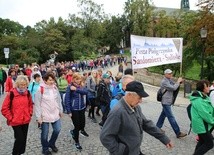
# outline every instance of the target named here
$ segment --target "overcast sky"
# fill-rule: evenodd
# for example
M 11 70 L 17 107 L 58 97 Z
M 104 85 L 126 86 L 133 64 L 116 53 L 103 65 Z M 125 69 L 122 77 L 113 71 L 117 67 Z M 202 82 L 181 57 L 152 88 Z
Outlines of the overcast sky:
M 44 19 L 49 20 L 51 16 L 52 17 L 53 17 L 57 20 L 60 15 L 63 19 L 67 19 L 69 13 L 73 14 L 78 12 L 79 11 L 76 0 L 0 0 L 0 18 L 4 18 L 3 19 L 7 18 L 11 20 L 16 21 L 25 26 L 29 25 L 32 26 Z M 123 11 L 124 3 L 128 0 L 92 0 L 98 4 L 103 4 L 104 6 L 104 10 L 107 14 L 111 14 L 115 15 L 123 13 Z M 155 6 L 159 7 L 180 8 L 180 1 L 182 0 L 153 0 Z M 190 9 L 197 10 L 196 6 L 195 6 L 198 0 L 189 0 L 190 4 Z

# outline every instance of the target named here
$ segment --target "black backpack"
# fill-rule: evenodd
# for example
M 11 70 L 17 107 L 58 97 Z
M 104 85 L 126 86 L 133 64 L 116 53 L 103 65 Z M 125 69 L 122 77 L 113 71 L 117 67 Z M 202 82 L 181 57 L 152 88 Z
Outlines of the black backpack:
M 165 90 L 162 94 L 162 89 L 160 88 L 157 93 L 157 101 L 161 102 L 162 100 L 163 95 L 167 92 L 166 88 Z

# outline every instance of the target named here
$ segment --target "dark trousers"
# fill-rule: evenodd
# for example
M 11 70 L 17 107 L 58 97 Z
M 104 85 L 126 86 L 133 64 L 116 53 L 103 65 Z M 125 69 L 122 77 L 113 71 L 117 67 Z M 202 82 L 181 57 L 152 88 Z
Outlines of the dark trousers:
M 84 130 L 85 124 L 85 108 L 84 110 L 76 111 L 72 111 L 72 118 L 71 116 L 74 126 L 73 135 L 74 133 L 74 139 L 76 143 L 79 143 L 79 132 L 80 130 Z
M 194 155 L 202 155 L 209 151 L 211 149 L 212 149 L 214 144 L 213 143 L 213 137 L 211 133 L 210 132 L 206 132 L 208 133 L 198 134 L 199 138 L 199 140 L 196 146 L 195 150 Z
M 87 115 L 91 116 L 92 114 L 92 118 L 96 118 L 94 116 L 94 110 L 96 105 L 95 104 L 95 98 L 89 98 L 90 105 L 89 114 Z
M 29 124 L 23 124 L 25 125 L 12 126 L 12 127 L 14 131 L 14 135 L 15 141 L 14 143 L 12 155 L 19 155 L 25 153 L 26 144 L 28 129 Z

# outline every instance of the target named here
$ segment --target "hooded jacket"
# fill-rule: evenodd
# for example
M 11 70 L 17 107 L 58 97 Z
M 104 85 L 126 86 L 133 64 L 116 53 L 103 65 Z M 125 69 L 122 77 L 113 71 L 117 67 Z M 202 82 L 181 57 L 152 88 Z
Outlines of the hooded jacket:
M 10 90 L 13 92 L 14 96 L 12 102 L 10 100 L 10 93 L 8 93 L 5 99 L 4 99 L 1 111 L 3 116 L 7 119 L 7 122 L 9 126 L 14 126 L 27 124 L 30 122 L 32 114 L 33 114 L 33 105 L 31 96 L 28 96 L 28 92 L 27 90 L 22 94 L 19 93 L 15 87 L 14 89 Z
M 54 122 L 60 119 L 60 114 L 61 114 L 63 110 L 61 102 L 61 98 L 58 90 L 56 86 L 55 85 L 51 86 L 47 85 L 43 83 L 42 85 L 41 83 L 42 90 L 41 88 L 36 92 L 34 100 L 35 108 L 35 112 L 37 120 L 41 119 L 44 122 Z
M 211 102 L 208 96 L 207 95 L 203 95 L 200 91 L 195 91 L 191 94 L 190 99 L 190 101 L 192 105 L 191 109 L 191 113 L 192 129 L 194 133 L 199 134 L 205 133 L 207 132 L 206 125 L 207 123 L 208 131 L 214 126 L 214 109 L 211 104 Z

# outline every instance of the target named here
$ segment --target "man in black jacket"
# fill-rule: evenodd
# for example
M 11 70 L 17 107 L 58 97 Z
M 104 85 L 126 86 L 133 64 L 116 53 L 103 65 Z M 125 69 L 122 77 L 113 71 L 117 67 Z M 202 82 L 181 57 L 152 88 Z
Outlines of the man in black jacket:
M 102 115 L 102 120 L 99 124 L 100 126 L 104 126 L 103 125 L 106 119 L 110 109 L 111 94 L 110 89 L 110 75 L 106 73 L 102 75 L 102 79 L 99 84 L 98 86 L 97 93 L 97 102 L 99 103 L 103 116 Z

